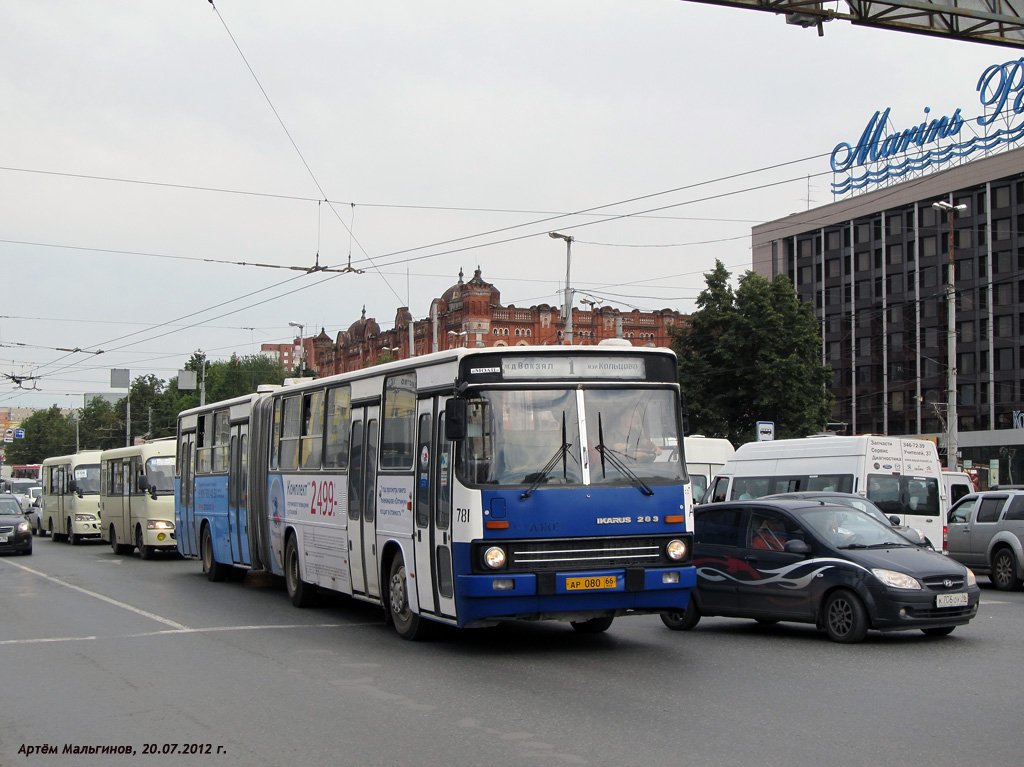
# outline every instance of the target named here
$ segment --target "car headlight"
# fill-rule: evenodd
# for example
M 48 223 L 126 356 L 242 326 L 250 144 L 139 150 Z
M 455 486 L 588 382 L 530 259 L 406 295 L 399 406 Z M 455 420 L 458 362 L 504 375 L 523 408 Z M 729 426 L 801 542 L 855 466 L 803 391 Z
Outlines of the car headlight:
M 976 577 L 973 571 L 969 568 L 967 568 L 967 587 L 977 586 L 977 582 Z
M 31 528 L 30 524 L 26 521 L 21 521 L 17 528 L 18 532 L 30 532 Z
M 483 557 L 485 564 L 492 569 L 500 569 L 505 565 L 506 559 L 506 553 L 501 547 L 493 546 L 486 550 Z
M 147 529 L 168 530 L 174 529 L 174 522 L 163 520 L 151 520 L 147 522 Z
M 683 541 L 678 539 L 674 539 L 669 541 L 665 548 L 665 552 L 668 558 L 675 561 L 683 560 L 687 555 L 688 549 L 687 544 Z
M 75 521 L 80 522 L 92 522 L 97 520 L 97 516 L 93 514 L 85 513 L 75 513 Z
M 870 571 L 887 586 L 895 588 L 913 590 L 922 590 L 922 585 L 918 580 L 906 574 L 900 572 L 884 569 L 875 568 Z

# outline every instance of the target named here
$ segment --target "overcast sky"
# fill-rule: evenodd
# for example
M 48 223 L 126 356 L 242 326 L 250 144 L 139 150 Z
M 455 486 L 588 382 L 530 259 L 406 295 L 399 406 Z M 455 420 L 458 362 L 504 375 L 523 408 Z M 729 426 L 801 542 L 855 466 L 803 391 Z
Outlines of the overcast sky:
M 578 298 L 622 308 L 692 310 L 705 274 L 719 258 L 736 275 L 750 268 L 750 226 L 831 201 L 829 155 L 839 141 L 854 143 L 875 110 L 888 108 L 898 129 L 919 123 L 927 106 L 936 114 L 980 114 L 976 83 L 986 66 L 1020 58 L 1017 50 L 827 23 L 823 37 L 772 14 L 669 0 L 306 0 L 300 4 L 258 0 L 123 0 L 0 0 L 0 407 L 82 406 L 81 392 L 108 392 L 111 367 L 170 379 L 197 348 L 220 360 L 294 337 L 289 321 L 335 336 L 365 312 L 387 329 L 401 305 L 426 318 L 431 299 L 478 266 L 508 305 L 560 304 L 565 277 L 565 244 L 546 236 L 552 229 L 575 236 L 571 281 Z M 357 267 L 363 274 L 318 273 L 255 266 L 309 267 Z M 9 376 L 33 376 L 37 392 L 16 388 Z

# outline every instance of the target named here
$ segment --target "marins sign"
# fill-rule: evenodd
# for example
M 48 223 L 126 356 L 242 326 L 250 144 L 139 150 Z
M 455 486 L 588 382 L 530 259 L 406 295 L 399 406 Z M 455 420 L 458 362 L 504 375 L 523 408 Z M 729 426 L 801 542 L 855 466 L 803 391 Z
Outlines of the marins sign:
M 990 150 L 1002 144 L 1013 144 L 1024 136 L 1024 57 L 1017 60 L 988 67 L 982 74 L 976 87 L 985 115 L 965 120 L 959 108 L 951 115 L 928 119 L 929 108 L 925 109 L 926 119 L 918 125 L 897 132 L 886 132 L 891 108 L 876 112 L 868 122 L 856 144 L 839 143 L 830 155 L 833 173 L 846 175 L 832 183 L 833 194 L 838 195 L 924 170 L 982 150 Z M 969 138 L 961 138 L 965 124 L 974 135 Z M 1005 121 L 1005 127 L 997 128 L 990 127 L 998 119 Z M 865 168 L 868 164 L 876 165 L 873 169 Z

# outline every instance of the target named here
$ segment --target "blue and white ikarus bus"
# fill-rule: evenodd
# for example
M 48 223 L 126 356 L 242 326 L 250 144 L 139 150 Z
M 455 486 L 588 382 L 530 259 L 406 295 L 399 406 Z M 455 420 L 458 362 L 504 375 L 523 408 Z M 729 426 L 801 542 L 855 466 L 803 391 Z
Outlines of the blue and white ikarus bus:
M 451 350 L 317 380 L 309 380 L 184 412 L 179 417 L 177 510 L 178 548 L 184 556 L 200 557 L 210 580 L 221 580 L 231 567 L 264 570 L 283 576 L 293 604 L 304 607 L 318 586 L 382 605 L 401 637 L 413 640 L 434 622 L 470 628 L 513 619 L 569 621 L 580 632 L 606 631 L 615 616 L 684 610 L 695 582 L 691 542 L 692 516 L 683 455 L 661 446 L 683 444 L 676 356 L 670 350 L 599 345 L 592 347 L 509 347 Z

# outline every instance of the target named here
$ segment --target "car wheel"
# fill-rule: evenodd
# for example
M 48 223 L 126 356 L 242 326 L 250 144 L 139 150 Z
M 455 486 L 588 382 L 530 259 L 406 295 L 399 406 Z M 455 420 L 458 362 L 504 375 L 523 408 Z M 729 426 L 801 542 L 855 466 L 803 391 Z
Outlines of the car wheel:
M 688 605 L 685 611 L 667 611 L 660 614 L 661 620 L 668 628 L 678 631 L 687 631 L 695 627 L 700 620 L 701 614 L 696 601 L 691 594 Z
M 288 540 L 285 553 L 284 572 L 287 591 L 293 606 L 300 608 L 308 607 L 312 602 L 316 589 L 316 585 L 305 582 L 301 579 L 296 539 L 293 534 Z
M 411 609 L 408 598 L 407 589 L 406 569 L 401 554 L 396 554 L 392 560 L 388 582 L 388 606 L 390 610 L 390 617 L 399 636 L 408 640 L 415 640 L 423 637 L 426 622 Z
M 79 536 L 74 533 L 73 530 L 72 523 L 70 517 L 67 520 L 67 537 L 66 539 L 69 544 L 73 546 L 77 545 L 79 542 Z
M 856 643 L 863 640 L 869 628 L 867 614 L 862 602 L 852 591 L 841 589 L 829 595 L 825 602 L 824 609 L 824 627 L 831 640 L 840 643 Z
M 215 561 L 211 535 L 209 525 L 203 527 L 201 542 L 201 554 L 203 570 L 208 580 L 214 582 L 223 581 L 228 574 L 230 567 Z
M 1021 580 L 1017 576 L 1017 564 L 1013 552 L 1005 548 L 1000 548 L 994 555 L 992 560 L 991 581 L 998 590 L 1005 591 L 1018 590 L 1021 586 Z
M 950 626 L 948 627 L 942 627 L 921 629 L 923 633 L 928 636 L 946 636 L 952 633 L 956 627 Z
M 570 622 L 570 624 L 577 633 L 586 634 L 595 634 L 602 633 L 608 630 L 613 623 L 614 617 L 598 617 L 583 621 L 578 621 Z
M 141 559 L 146 560 L 151 560 L 154 555 L 154 551 L 153 547 L 145 545 L 143 532 L 141 526 L 137 526 L 136 533 L 136 547 L 140 554 Z
M 33 547 L 30 539 L 30 543 L 28 547 L 21 552 L 23 555 L 27 556 L 32 555 L 33 551 Z

